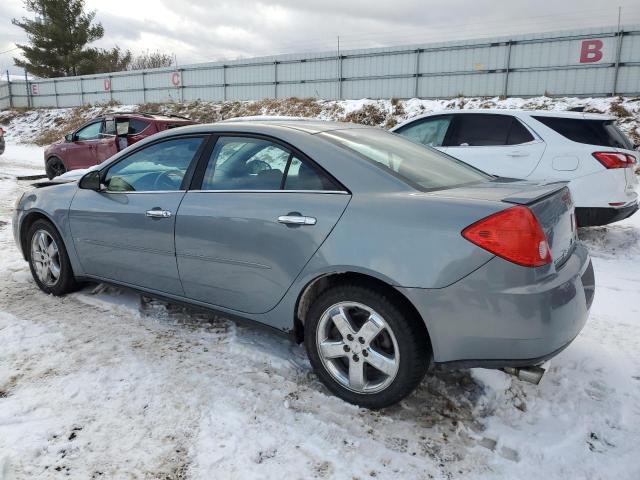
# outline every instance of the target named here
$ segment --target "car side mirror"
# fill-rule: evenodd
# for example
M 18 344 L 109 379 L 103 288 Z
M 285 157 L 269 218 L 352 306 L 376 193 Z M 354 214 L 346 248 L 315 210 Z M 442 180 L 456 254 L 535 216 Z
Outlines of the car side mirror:
M 66 142 L 69 143 L 73 142 L 74 134 L 72 133 L 65 135 L 65 137 L 64 137 Z
M 104 189 L 101 183 L 100 172 L 98 171 L 91 171 L 82 177 L 79 183 L 79 188 L 84 189 L 92 190 L 98 192 L 103 191 Z

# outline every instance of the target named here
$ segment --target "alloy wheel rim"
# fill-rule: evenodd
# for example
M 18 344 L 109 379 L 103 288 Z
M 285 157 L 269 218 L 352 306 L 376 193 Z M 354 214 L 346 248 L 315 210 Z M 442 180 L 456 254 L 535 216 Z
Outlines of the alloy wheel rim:
M 382 391 L 392 383 L 398 373 L 400 358 L 400 354 L 396 338 L 391 328 L 381 315 L 369 307 L 360 303 L 344 301 L 333 305 L 323 313 L 318 324 L 316 339 L 319 356 L 327 372 L 342 386 L 354 392 L 362 394 L 372 394 Z
M 59 250 L 57 244 L 53 238 L 46 230 L 40 229 L 33 235 L 31 245 L 31 260 L 38 279 L 44 284 L 48 286 L 52 286 L 56 284 L 60 276 L 61 271 Z

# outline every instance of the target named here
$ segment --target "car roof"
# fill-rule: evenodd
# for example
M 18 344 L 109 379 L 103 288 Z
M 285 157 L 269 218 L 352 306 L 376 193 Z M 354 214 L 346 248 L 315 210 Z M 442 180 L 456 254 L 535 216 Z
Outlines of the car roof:
M 168 114 L 152 112 L 108 112 L 96 118 L 106 118 L 116 116 L 120 117 L 137 118 L 144 118 L 151 119 L 156 121 L 177 122 L 195 122 L 195 121 L 187 117 L 172 114 Z
M 214 123 L 199 125 L 198 131 L 205 130 L 222 130 L 232 127 L 239 130 L 246 129 L 253 131 L 263 129 L 269 130 L 269 127 L 277 127 L 297 130 L 312 134 L 320 133 L 330 131 L 350 129 L 379 129 L 379 127 L 373 127 L 352 123 L 320 120 L 298 117 L 244 117 L 236 118 Z M 183 128 L 196 129 L 196 126 Z
M 541 110 L 507 109 L 485 109 L 479 108 L 477 109 L 448 109 L 431 112 L 414 117 L 407 120 L 392 128 L 391 131 L 395 131 L 400 128 L 417 120 L 433 116 L 451 114 L 498 114 L 516 116 L 538 116 L 592 120 L 614 120 L 617 118 L 611 115 L 573 111 Z

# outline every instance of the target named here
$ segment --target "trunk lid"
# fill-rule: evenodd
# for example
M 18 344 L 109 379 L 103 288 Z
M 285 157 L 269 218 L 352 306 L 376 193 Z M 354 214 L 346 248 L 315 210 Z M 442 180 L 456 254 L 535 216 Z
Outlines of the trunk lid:
M 561 266 L 571 253 L 577 240 L 577 227 L 575 219 L 574 205 L 566 182 L 557 182 L 544 184 L 510 179 L 499 178 L 489 182 L 465 186 L 433 193 L 439 195 L 455 198 L 461 198 L 503 202 L 509 204 L 527 206 L 534 214 L 538 220 L 547 238 L 551 251 L 552 259 L 557 268 Z

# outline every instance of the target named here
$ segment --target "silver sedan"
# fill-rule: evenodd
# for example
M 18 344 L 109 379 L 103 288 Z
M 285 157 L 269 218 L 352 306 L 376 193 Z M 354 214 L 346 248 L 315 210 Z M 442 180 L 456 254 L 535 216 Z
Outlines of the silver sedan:
M 290 120 L 255 121 L 183 127 L 150 137 L 86 172 L 37 185 L 18 200 L 13 225 L 15 238 L 31 268 L 35 282 L 44 292 L 62 296 L 88 280 L 121 285 L 172 301 L 184 302 L 263 324 L 304 342 L 318 377 L 333 393 L 352 403 L 372 408 L 388 406 L 404 398 L 419 384 L 430 364 L 503 368 L 524 378 L 535 377 L 535 367 L 570 344 L 586 322 L 594 291 L 594 276 L 588 252 L 577 240 L 572 199 L 564 184 L 535 184 L 493 177 L 442 154 L 380 129 L 338 123 Z

